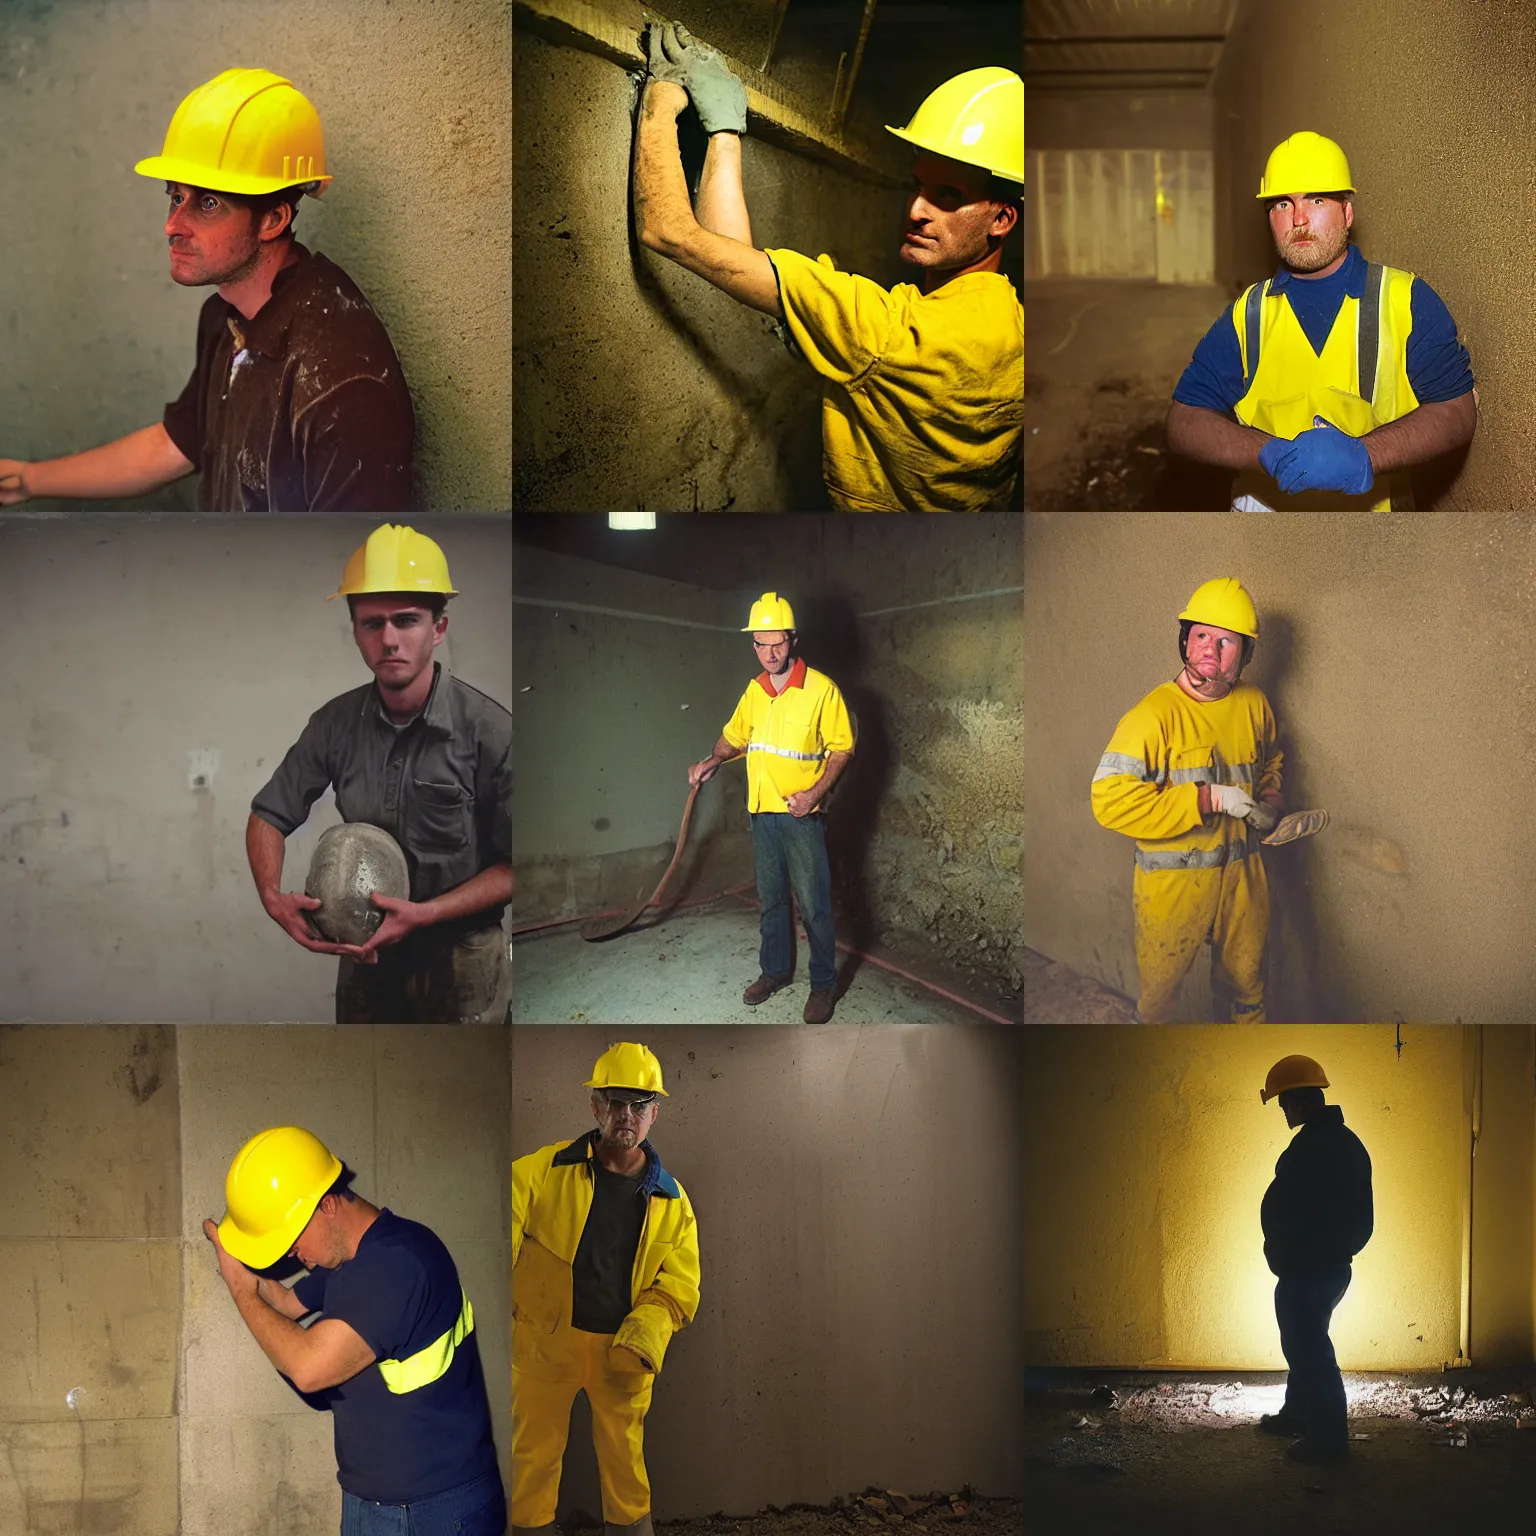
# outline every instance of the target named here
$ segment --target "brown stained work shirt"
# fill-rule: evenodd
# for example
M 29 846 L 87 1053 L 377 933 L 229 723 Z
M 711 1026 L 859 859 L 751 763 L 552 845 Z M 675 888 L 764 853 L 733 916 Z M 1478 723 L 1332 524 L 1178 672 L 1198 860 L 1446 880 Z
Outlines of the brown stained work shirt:
M 249 321 L 216 293 L 206 300 L 199 315 L 196 368 L 179 398 L 165 407 L 164 426 L 173 443 L 201 474 L 197 507 L 203 511 L 405 511 L 409 505 L 414 426 L 411 397 L 388 333 L 362 293 L 340 267 L 295 242 L 296 263 L 277 273 L 269 301 Z
M 455 888 L 485 869 L 511 860 L 511 714 L 504 707 L 435 665 L 434 685 L 422 714 L 398 731 L 382 711 L 374 683 L 338 696 L 317 710 L 268 783 L 254 796 L 251 811 L 287 836 L 304 823 L 315 800 L 332 784 L 343 821 L 370 823 L 388 832 L 403 849 L 410 873 L 410 899 L 421 903 Z M 479 912 L 438 928 L 468 931 L 499 923 L 504 906 Z

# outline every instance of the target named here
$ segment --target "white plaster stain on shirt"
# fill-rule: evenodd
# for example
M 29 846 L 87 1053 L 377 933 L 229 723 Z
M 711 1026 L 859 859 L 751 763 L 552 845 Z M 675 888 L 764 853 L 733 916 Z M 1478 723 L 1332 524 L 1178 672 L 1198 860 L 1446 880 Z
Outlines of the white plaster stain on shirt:
M 243 348 L 232 357 L 229 379 L 230 385 L 233 386 L 237 375 L 242 368 L 253 366 L 255 359 L 247 348 Z

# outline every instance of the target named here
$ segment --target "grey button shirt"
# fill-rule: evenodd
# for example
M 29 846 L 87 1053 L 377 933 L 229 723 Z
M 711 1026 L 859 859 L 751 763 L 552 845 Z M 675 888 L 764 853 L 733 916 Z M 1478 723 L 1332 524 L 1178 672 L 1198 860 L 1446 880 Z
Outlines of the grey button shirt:
M 391 834 L 403 849 L 409 866 L 411 900 L 426 901 L 511 858 L 511 716 L 508 709 L 434 665 L 434 683 L 423 713 L 404 729 L 397 729 L 383 712 L 373 683 L 336 697 L 317 710 L 268 783 L 254 796 L 251 811 L 287 836 L 305 821 L 313 802 L 332 784 L 343 820 L 373 823 Z M 467 930 L 499 922 L 504 907 L 484 910 L 445 926 Z

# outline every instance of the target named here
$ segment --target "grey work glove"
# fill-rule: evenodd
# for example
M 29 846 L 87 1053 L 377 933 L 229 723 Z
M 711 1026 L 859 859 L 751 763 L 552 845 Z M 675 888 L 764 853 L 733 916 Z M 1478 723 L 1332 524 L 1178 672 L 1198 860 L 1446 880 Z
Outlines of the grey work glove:
M 1252 808 L 1244 818 L 1248 825 L 1263 835 L 1273 831 L 1280 819 L 1280 813 L 1274 806 L 1262 801 L 1255 801 Z
M 674 23 L 652 24 L 648 30 L 648 76 L 684 87 L 707 134 L 723 131 L 745 133 L 747 108 L 745 86 L 727 67 L 716 50 L 693 40 L 685 27 Z

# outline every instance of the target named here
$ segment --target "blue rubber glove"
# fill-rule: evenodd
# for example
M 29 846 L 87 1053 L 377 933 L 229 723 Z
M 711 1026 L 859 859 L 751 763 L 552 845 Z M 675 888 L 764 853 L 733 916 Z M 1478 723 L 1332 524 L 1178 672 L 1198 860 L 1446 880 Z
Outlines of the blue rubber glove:
M 1277 443 L 1266 444 L 1260 455 L 1261 464 L 1276 480 L 1284 494 L 1294 494 L 1307 491 L 1329 491 L 1352 495 L 1365 494 L 1374 486 L 1374 475 L 1367 448 L 1362 440 L 1348 435 L 1316 415 L 1313 428 L 1300 434 L 1265 463 L 1265 456 Z

